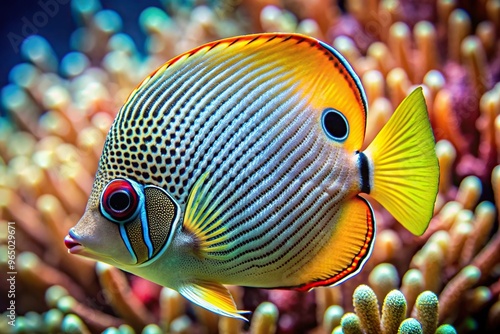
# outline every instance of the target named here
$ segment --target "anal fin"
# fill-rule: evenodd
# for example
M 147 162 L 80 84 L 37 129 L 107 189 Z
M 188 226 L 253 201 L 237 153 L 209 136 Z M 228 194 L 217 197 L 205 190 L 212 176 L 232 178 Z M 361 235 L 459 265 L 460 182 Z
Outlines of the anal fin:
M 238 311 L 232 296 L 226 287 L 219 283 L 213 282 L 196 280 L 185 284 L 178 288 L 178 292 L 187 299 L 199 306 L 217 314 L 224 316 L 249 321 L 240 314 L 247 313 L 249 311 Z
M 366 200 L 360 196 L 356 196 L 345 204 L 340 210 L 333 230 L 330 238 L 321 251 L 316 254 L 307 265 L 300 270 L 300 281 L 304 283 L 294 288 L 301 291 L 307 291 L 313 288 L 321 286 L 330 286 L 339 284 L 360 272 L 365 263 L 369 257 L 372 250 L 375 238 L 375 220 L 372 208 Z

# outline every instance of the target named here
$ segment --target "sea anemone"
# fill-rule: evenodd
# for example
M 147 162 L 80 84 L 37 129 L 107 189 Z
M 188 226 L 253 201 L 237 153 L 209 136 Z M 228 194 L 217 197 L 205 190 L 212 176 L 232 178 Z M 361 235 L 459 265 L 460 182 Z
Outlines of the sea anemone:
M 500 237 L 497 212 L 500 202 L 500 0 L 465 1 L 357 0 L 348 1 L 282 0 L 159 1 L 158 6 L 143 9 L 138 22 L 144 34 L 144 55 L 122 28 L 126 24 L 113 8 L 103 8 L 99 1 L 71 1 L 71 10 L 78 26 L 69 42 L 73 50 L 59 60 L 49 41 L 41 35 L 30 35 L 20 45 L 21 62 L 9 71 L 9 83 L 1 90 L 1 101 L 6 112 L 0 119 L 0 267 L 9 284 L 0 285 L 2 315 L 0 326 L 1 333 L 159 333 L 167 331 L 173 333 L 305 333 L 479 333 L 500 331 Z M 76 223 L 84 211 L 107 131 L 122 103 L 142 78 L 171 57 L 205 42 L 229 36 L 265 31 L 299 32 L 321 39 L 339 50 L 355 68 L 366 90 L 369 108 L 366 143 L 370 142 L 389 118 L 395 108 L 416 84 L 423 87 L 436 140 L 436 151 L 440 165 L 440 186 L 434 216 L 426 233 L 417 238 L 401 228 L 383 208 L 374 204 L 378 230 L 374 252 L 361 273 L 342 285 L 308 292 L 229 287 L 240 309 L 252 311 L 249 323 L 217 316 L 184 300 L 177 292 L 103 264 L 67 254 L 63 241 L 68 229 Z

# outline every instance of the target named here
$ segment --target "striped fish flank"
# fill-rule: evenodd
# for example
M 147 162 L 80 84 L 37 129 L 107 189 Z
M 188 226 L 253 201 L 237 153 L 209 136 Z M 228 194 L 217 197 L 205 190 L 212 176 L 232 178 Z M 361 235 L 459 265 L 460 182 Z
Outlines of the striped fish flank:
M 313 115 L 315 111 L 297 93 L 296 74 L 288 70 L 303 62 L 300 58 L 284 67 L 276 64 L 280 59 L 280 53 L 272 53 L 275 45 L 271 44 L 252 57 L 230 54 L 221 56 L 220 52 L 199 52 L 190 56 L 190 67 L 172 65 L 156 73 L 133 94 L 120 112 L 110 132 L 100 164 L 108 178 L 129 178 L 141 183 L 153 183 L 168 190 L 181 206 L 187 203 L 189 191 L 201 176 L 208 172 L 212 185 L 210 189 L 219 217 L 223 220 L 226 238 L 207 247 L 205 256 L 211 260 L 202 265 L 207 272 L 212 268 L 224 278 L 224 283 L 235 283 L 248 275 L 248 284 L 270 284 L 266 277 L 271 271 L 289 278 L 322 247 L 331 234 L 331 223 L 339 213 L 338 205 L 352 186 L 348 182 L 357 178 L 357 171 L 348 168 L 347 156 L 342 150 L 318 135 L 318 125 Z M 256 65 L 261 53 L 272 54 L 263 65 Z M 214 47 L 228 47 L 221 44 Z

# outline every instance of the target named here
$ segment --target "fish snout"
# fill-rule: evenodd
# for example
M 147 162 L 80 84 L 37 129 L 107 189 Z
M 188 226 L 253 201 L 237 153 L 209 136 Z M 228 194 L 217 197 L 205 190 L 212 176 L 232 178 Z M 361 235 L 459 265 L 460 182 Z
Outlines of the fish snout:
M 85 248 L 84 247 L 83 245 L 77 241 L 77 237 L 74 232 L 71 229 L 68 234 L 64 239 L 64 243 L 67 248 L 68 248 L 68 252 L 72 254 L 76 254 Z

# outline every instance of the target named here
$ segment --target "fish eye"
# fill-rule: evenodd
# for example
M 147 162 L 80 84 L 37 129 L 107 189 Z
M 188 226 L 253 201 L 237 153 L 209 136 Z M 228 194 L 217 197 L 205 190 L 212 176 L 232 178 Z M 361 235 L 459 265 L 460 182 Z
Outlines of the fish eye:
M 125 223 L 134 219 L 138 211 L 139 197 L 136 190 L 129 181 L 122 179 L 116 179 L 107 184 L 103 192 L 101 200 L 101 213 L 108 219 L 116 223 Z
M 328 108 L 323 111 L 321 119 L 322 125 L 324 131 L 330 139 L 341 142 L 345 141 L 347 139 L 349 132 L 349 124 L 347 119 L 342 113 L 335 109 L 331 108 Z
M 123 190 L 118 190 L 113 193 L 108 197 L 108 201 L 107 205 L 115 212 L 120 212 L 120 213 L 125 211 L 130 207 L 131 203 L 132 200 L 130 195 L 127 191 Z

